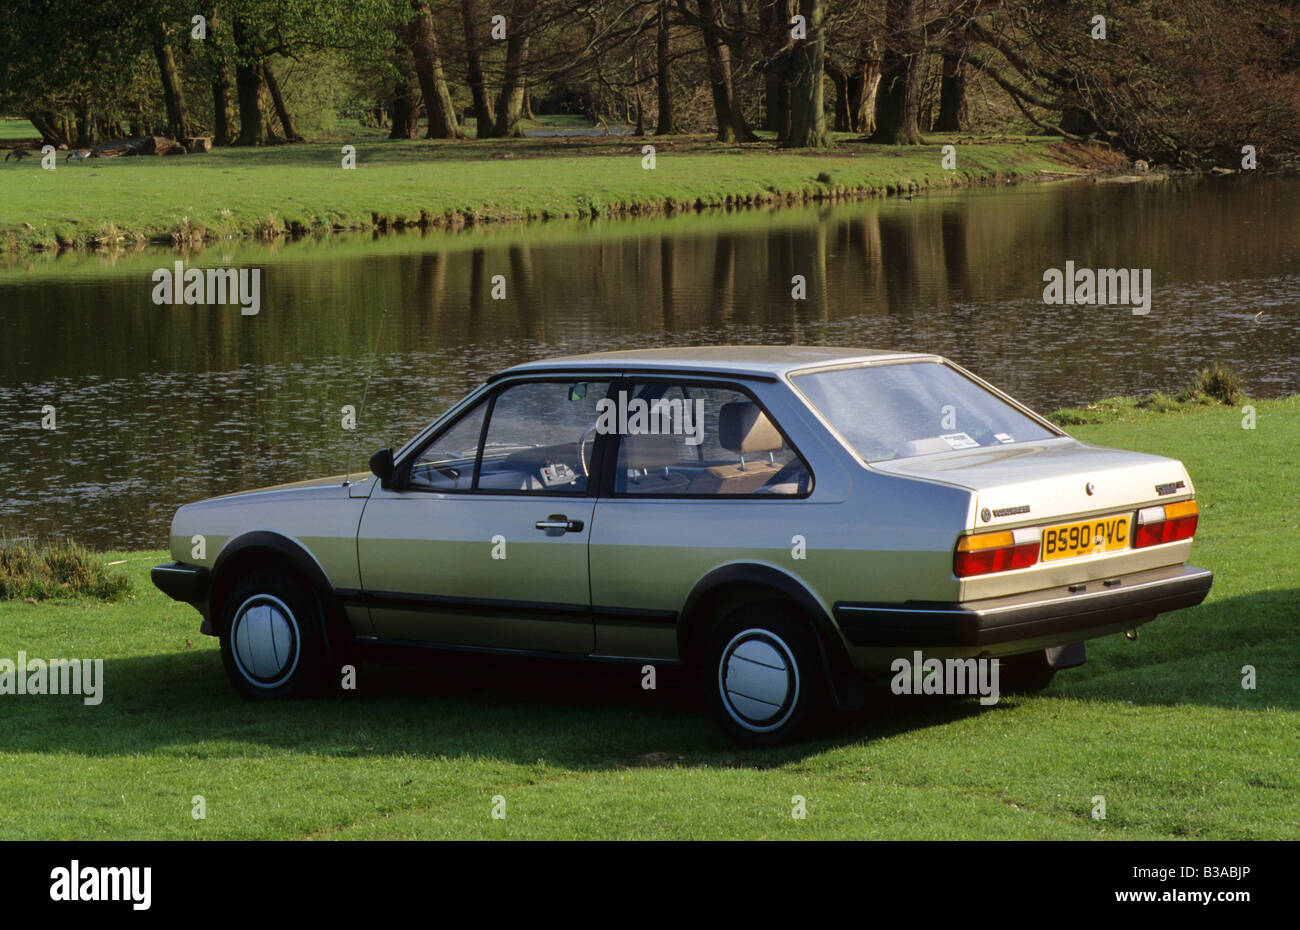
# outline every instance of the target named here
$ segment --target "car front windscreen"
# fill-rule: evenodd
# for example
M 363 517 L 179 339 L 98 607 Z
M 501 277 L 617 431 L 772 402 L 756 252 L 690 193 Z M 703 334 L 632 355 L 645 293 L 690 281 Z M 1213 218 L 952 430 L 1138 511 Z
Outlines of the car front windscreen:
M 816 371 L 792 375 L 792 383 L 865 461 L 876 462 L 944 452 L 1047 439 L 1057 434 L 946 364 L 936 361 L 918 361 Z

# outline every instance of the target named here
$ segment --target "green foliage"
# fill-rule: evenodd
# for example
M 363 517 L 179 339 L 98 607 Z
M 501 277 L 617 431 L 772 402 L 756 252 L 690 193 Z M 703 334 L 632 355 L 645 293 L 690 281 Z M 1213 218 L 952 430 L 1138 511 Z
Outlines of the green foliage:
M 23 599 L 46 600 L 52 598 L 85 597 L 111 601 L 127 591 L 129 586 L 126 577 L 109 571 L 102 558 L 70 540 L 59 540 L 40 547 L 27 540 L 0 540 L 0 599 Z
M 1231 368 L 1215 361 L 1209 367 L 1198 370 L 1191 384 L 1179 395 L 1181 401 L 1215 402 L 1230 406 L 1238 406 L 1243 398 L 1240 376 Z

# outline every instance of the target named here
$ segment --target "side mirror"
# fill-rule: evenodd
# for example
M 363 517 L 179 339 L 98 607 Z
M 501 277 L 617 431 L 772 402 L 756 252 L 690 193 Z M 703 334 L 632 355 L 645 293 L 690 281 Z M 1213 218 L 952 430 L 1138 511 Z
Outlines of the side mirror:
M 388 488 L 395 469 L 392 448 L 384 448 L 373 454 L 369 460 L 369 467 L 372 473 L 380 479 L 382 487 Z

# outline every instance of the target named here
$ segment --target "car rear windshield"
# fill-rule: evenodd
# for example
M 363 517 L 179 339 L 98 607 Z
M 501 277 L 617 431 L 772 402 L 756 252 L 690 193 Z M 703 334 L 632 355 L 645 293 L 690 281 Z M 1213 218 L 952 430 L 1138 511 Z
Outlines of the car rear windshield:
M 932 360 L 810 372 L 791 376 L 794 384 L 864 460 L 871 462 L 1044 439 L 1056 434 L 946 364 Z

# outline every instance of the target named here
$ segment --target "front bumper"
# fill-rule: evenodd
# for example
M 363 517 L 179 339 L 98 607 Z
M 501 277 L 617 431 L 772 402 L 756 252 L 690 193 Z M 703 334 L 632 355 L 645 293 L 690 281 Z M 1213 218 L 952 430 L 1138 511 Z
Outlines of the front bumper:
M 174 562 L 153 567 L 151 571 L 151 579 L 154 585 L 174 600 L 181 601 L 197 605 L 207 600 L 209 573 L 206 568 Z
M 1190 566 L 1178 565 L 1053 589 L 955 604 L 912 602 L 900 604 L 841 602 L 834 606 L 835 619 L 848 642 L 855 647 L 937 647 L 952 648 L 993 647 L 1012 642 L 1049 640 L 1086 639 L 1125 624 L 1135 627 L 1161 613 L 1198 605 L 1206 598 L 1214 579 L 1211 571 Z

